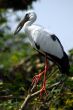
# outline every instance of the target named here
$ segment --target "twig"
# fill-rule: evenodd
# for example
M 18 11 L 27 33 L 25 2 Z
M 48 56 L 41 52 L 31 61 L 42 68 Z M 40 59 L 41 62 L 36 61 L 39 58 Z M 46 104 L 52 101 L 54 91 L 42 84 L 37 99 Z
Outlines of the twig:
M 25 108 L 29 99 L 30 99 L 31 95 L 32 94 L 28 94 L 21 106 L 19 110 L 25 110 Z

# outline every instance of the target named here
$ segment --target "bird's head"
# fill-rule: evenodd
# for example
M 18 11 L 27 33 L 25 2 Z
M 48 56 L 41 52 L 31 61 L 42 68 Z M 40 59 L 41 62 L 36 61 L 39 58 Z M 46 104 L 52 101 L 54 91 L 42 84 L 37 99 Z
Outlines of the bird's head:
M 23 21 L 22 19 L 21 21 L 18 25 L 14 33 L 15 36 L 22 28 L 25 24 L 25 23 L 29 21 L 29 22 L 33 23 L 36 19 L 37 17 L 35 13 L 36 12 L 30 11 L 26 13 L 24 19 L 23 17 Z

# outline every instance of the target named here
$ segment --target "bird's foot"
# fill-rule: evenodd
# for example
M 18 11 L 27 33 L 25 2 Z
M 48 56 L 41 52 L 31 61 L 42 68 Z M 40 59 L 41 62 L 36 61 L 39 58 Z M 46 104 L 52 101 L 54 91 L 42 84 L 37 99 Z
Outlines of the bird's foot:
M 48 61 L 46 56 L 45 65 L 45 66 L 44 70 L 37 75 L 34 76 L 32 80 L 32 84 L 35 84 L 37 87 L 37 84 L 41 78 L 41 77 L 44 73 L 44 79 L 42 87 L 40 90 L 40 95 L 41 97 L 44 92 L 45 92 L 47 96 L 46 87 L 46 75 L 48 68 Z
M 41 72 L 37 75 L 34 76 L 32 80 L 32 84 L 34 84 L 34 82 L 37 86 L 37 84 L 41 78 L 41 77 L 44 73 L 44 71 Z
M 44 92 L 46 93 L 47 96 L 46 87 L 46 75 L 48 68 L 47 64 L 48 66 L 47 60 L 46 58 L 46 60 L 44 72 L 44 79 L 42 87 L 40 91 L 40 95 L 41 97 Z
M 42 87 L 40 91 L 40 98 L 44 92 L 47 96 L 46 87 L 46 79 L 43 83 Z

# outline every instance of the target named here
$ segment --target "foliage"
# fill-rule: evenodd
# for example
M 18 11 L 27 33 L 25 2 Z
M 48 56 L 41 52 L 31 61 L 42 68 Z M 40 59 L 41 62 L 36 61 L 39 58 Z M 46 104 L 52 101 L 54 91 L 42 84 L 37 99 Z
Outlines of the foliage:
M 11 0 L 13 1 L 7 0 L 0 0 L 0 8 L 8 9 L 12 9 L 11 8 L 15 10 L 25 10 L 23 9 L 28 10 L 26 9 L 32 8 L 32 3 L 38 1 L 36 0 Z
M 9 33 L 10 29 L 10 28 L 7 23 L 7 18 L 6 16 L 8 12 L 5 10 L 0 10 L 0 49 L 0 110 L 18 110 L 26 97 L 31 87 L 31 84 L 33 76 L 43 69 L 44 65 L 44 58 L 40 55 L 33 49 L 30 46 L 26 41 L 27 41 L 27 39 L 23 32 L 18 35 L 19 36 L 14 37 L 12 33 Z M 28 105 L 26 108 L 26 110 L 65 110 L 72 110 L 73 108 L 73 69 L 73 50 L 70 50 L 69 53 L 70 65 L 70 69 L 71 77 L 66 77 L 66 79 L 63 85 L 59 85 L 58 87 L 54 87 L 53 89 L 49 90 L 48 89 L 49 86 L 54 83 L 58 81 L 62 78 L 63 78 L 60 73 L 57 66 L 56 65 L 51 69 L 48 71 L 47 75 L 47 87 L 46 85 L 48 95 L 46 97 L 44 93 L 40 99 L 39 96 L 35 97 L 29 101 Z M 42 81 L 39 83 L 36 90 L 39 90 L 42 83 Z M 51 73 L 50 77 L 48 74 Z M 43 81 L 43 78 L 42 79 Z

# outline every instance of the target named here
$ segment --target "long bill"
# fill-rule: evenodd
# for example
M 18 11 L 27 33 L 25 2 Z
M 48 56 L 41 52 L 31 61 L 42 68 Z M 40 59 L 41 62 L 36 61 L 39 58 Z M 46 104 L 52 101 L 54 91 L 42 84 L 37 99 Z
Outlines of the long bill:
M 27 19 L 24 18 L 18 25 L 14 33 L 14 35 L 18 34 L 18 33 L 22 28 L 25 23 L 26 23 Z

